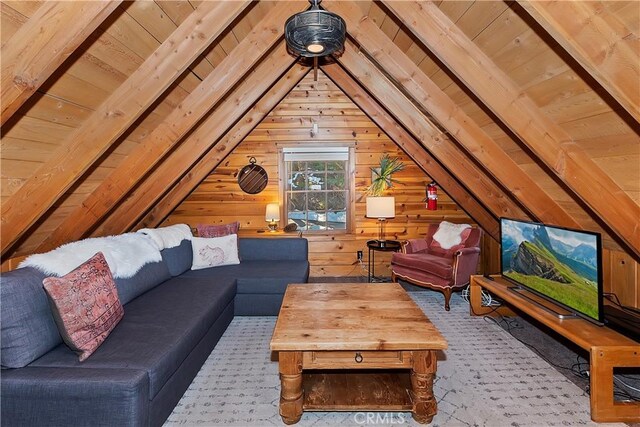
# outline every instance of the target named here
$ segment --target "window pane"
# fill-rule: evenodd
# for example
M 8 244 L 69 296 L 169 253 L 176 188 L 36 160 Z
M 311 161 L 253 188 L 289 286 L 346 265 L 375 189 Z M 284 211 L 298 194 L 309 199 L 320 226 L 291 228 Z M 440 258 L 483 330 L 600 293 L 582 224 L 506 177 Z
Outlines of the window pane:
M 322 161 L 318 161 L 314 162 L 307 162 L 307 170 L 316 172 L 321 171 L 319 172 L 324 172 L 326 169 L 326 162 Z
M 327 210 L 346 210 L 346 196 L 345 192 L 327 192 Z
M 306 170 L 306 162 L 300 161 L 294 161 L 292 162 L 288 162 L 290 165 L 290 170 L 293 171 L 302 171 Z
M 346 229 L 346 220 L 347 216 L 346 211 L 338 211 L 334 212 L 327 212 L 327 225 L 329 229 Z
M 311 218 L 311 212 L 313 211 L 318 212 L 316 211 L 321 211 L 326 209 L 326 205 L 325 194 L 324 192 L 317 192 L 319 193 L 312 192 L 308 192 L 308 206 L 310 218 Z
M 288 208 L 289 212 L 302 212 L 306 211 L 306 193 L 290 193 L 288 199 Z
M 346 162 L 342 161 L 330 161 L 328 162 L 327 163 L 327 170 L 330 171 L 344 171 Z
M 316 191 L 321 190 L 326 190 L 326 182 L 325 173 L 310 172 L 307 174 L 308 190 L 312 190 Z
M 326 188 L 329 190 L 345 190 L 345 175 L 343 171 L 338 173 L 327 173 L 327 184 Z
M 291 176 L 288 183 L 288 188 L 286 189 L 295 190 L 305 190 L 306 177 L 305 173 L 301 172 L 294 172 Z

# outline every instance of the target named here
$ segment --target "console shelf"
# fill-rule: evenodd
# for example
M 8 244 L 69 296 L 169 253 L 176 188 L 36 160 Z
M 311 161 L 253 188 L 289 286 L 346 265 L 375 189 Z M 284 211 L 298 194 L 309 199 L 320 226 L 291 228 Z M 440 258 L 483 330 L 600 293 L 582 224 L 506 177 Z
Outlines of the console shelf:
M 514 286 L 500 276 L 492 276 L 493 280 L 480 276 L 472 276 L 470 283 L 471 315 L 486 315 L 494 310 L 489 307 L 482 306 L 481 289 L 483 288 L 495 295 L 513 307 L 527 314 L 590 353 L 590 395 L 591 419 L 597 422 L 640 422 L 640 403 L 619 402 L 614 400 L 613 389 L 613 369 L 621 367 L 640 367 L 640 343 L 633 340 L 607 327 L 599 326 L 581 318 L 560 319 L 531 299 L 537 297 L 532 292 L 527 298 L 508 289 Z M 548 307 L 555 305 L 539 297 L 541 303 Z M 560 311 L 564 309 L 557 306 L 552 307 Z

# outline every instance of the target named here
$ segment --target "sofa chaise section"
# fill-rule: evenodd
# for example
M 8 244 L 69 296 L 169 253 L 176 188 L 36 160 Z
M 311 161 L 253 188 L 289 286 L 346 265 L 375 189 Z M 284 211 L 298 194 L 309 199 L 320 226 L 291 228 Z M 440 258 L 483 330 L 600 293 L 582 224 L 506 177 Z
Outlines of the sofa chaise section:
M 3 370 L 1 391 L 2 397 L 2 424 L 8 426 L 63 426 L 67 425 L 116 426 L 142 426 L 149 425 L 149 385 L 148 376 L 145 371 L 132 369 L 122 369 L 92 368 L 82 369 L 59 367 L 26 367 L 18 369 Z

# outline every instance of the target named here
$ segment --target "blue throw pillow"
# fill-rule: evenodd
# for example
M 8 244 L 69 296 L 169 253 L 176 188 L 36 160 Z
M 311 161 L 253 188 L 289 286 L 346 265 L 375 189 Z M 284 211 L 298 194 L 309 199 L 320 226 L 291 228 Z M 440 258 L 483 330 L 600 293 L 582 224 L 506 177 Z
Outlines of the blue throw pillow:
M 193 257 L 192 243 L 186 239 L 181 242 L 181 245 L 171 248 L 167 248 L 161 251 L 161 253 L 163 260 L 166 264 L 172 276 L 177 276 L 191 269 Z
M 2 302 L 0 311 L 1 347 L 0 351 L 2 368 L 22 368 L 46 353 L 61 343 L 62 339 L 58 331 L 43 285 L 43 280 L 47 275 L 31 267 L 27 267 L 3 273 L 0 277 L 0 298 Z

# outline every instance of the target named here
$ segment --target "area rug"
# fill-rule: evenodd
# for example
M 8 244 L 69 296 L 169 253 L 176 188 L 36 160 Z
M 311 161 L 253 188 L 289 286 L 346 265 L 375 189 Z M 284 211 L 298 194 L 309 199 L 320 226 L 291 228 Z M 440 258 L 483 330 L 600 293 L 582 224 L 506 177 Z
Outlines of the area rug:
M 452 298 L 450 312 L 444 311 L 442 295 L 431 292 L 411 292 L 411 296 L 448 340 L 450 348 L 439 355 L 434 393 L 438 402 L 438 412 L 430 426 L 533 426 L 624 425 L 620 424 L 596 424 L 589 419 L 589 396 L 558 372 L 545 361 L 498 326 L 479 317 L 469 317 L 468 304 L 455 294 Z M 278 413 L 279 393 L 278 364 L 270 359 L 269 343 L 275 324 L 276 317 L 236 317 L 167 421 L 165 426 L 215 426 L 220 425 L 243 426 L 284 426 Z M 297 426 L 419 425 L 406 413 L 305 412 Z

